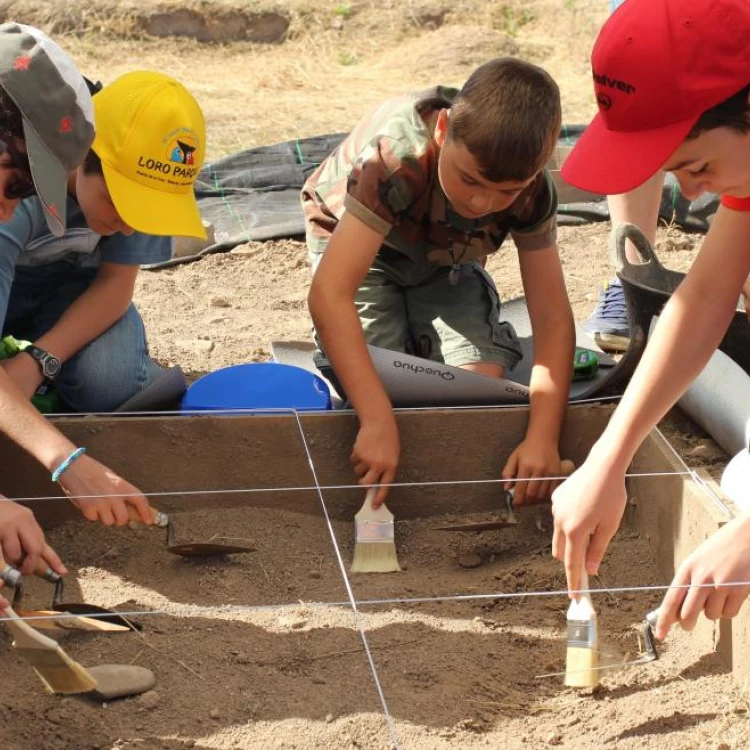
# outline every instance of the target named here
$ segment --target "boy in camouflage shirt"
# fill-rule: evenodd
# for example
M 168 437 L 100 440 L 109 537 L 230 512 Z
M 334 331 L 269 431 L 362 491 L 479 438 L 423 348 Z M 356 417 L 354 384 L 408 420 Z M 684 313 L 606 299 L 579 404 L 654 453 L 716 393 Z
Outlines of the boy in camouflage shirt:
M 555 148 L 561 121 L 559 89 L 542 69 L 510 57 L 486 62 L 471 75 L 461 90 L 440 87 L 387 101 L 360 122 L 332 155 L 310 176 L 302 191 L 308 243 L 315 272 L 308 300 L 319 350 L 316 363 L 346 394 L 361 422 L 351 459 L 361 484 L 382 484 L 373 505 L 381 505 L 396 472 L 401 447 L 392 406 L 369 357 L 366 343 L 396 351 L 411 351 L 440 362 L 501 379 L 521 358 L 521 349 L 511 325 L 500 321 L 500 302 L 494 283 L 482 266 L 487 255 L 497 250 L 510 232 L 516 245 L 535 341 L 529 425 L 524 441 L 515 449 L 503 470 L 503 477 L 521 479 L 559 474 L 558 441 L 570 382 L 574 328 L 556 245 L 556 191 L 544 166 Z M 517 484 L 517 504 L 548 497 L 552 488 L 546 481 Z

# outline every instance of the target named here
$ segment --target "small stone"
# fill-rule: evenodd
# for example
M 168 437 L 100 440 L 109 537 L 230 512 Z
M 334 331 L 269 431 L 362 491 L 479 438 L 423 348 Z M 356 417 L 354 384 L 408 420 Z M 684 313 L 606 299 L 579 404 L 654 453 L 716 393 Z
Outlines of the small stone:
M 562 744 L 562 737 L 559 733 L 553 732 L 547 736 L 546 741 L 547 745 L 558 745 Z
M 213 708 L 209 713 L 210 718 L 214 720 L 218 720 L 220 718 L 221 714 L 219 709 L 217 708 Z
M 244 665 L 252 663 L 251 659 L 248 655 L 244 654 L 239 654 L 236 658 L 236 662 L 239 664 L 244 664 Z
M 195 747 L 196 743 L 197 742 L 193 739 L 187 739 L 183 741 L 183 746 L 186 748 L 191 748 Z
M 231 307 L 231 303 L 225 299 L 221 297 L 217 296 L 211 296 L 208 301 L 210 306 L 214 307 L 223 308 L 227 308 Z
M 482 559 L 477 553 L 470 553 L 459 556 L 457 561 L 459 566 L 466 569 L 473 569 L 482 565 Z
M 291 623 L 291 629 L 300 629 L 304 627 L 308 624 L 308 620 L 304 618 L 301 618 L 296 620 Z
M 138 705 L 142 708 L 148 710 L 152 710 L 156 708 L 160 701 L 160 694 L 154 690 L 150 690 L 140 696 L 137 700 Z
M 325 719 L 326 723 L 332 723 L 334 719 L 333 715 L 330 713 L 326 715 Z
M 184 350 L 194 352 L 194 353 L 205 354 L 210 353 L 214 347 L 214 342 L 209 340 L 201 339 L 187 340 L 189 339 L 181 339 L 174 342 L 178 347 Z
M 315 579 L 320 579 L 321 575 L 319 571 L 310 571 L 309 576 L 310 578 Z

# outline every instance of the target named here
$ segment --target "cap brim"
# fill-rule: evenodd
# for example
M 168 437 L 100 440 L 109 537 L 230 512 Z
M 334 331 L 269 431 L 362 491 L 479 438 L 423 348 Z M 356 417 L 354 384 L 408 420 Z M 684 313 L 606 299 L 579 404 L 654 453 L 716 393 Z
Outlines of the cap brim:
M 124 177 L 106 164 L 102 163 L 103 172 L 110 195 L 120 217 L 131 227 L 138 232 L 159 236 L 182 236 L 206 239 L 206 232 L 203 226 L 197 204 L 192 190 L 184 194 L 172 193 L 147 187 L 136 183 Z
M 49 228 L 53 235 L 62 236 L 66 230 L 67 186 L 68 174 L 63 165 L 51 154 L 29 123 L 24 118 L 23 125 L 26 150 L 37 195 L 41 201 Z
M 660 170 L 685 138 L 695 123 L 698 117 L 682 121 L 657 129 L 645 131 L 615 131 L 607 128 L 601 115 L 597 115 L 587 127 L 561 168 L 561 177 L 569 184 L 587 191 L 604 195 L 614 195 L 627 192 L 639 186 Z

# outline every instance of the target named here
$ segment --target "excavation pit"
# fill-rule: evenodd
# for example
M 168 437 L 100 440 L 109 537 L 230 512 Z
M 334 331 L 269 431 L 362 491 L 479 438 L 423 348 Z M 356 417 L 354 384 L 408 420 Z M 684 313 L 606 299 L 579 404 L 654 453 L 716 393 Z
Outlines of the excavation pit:
M 188 561 L 167 554 L 161 529 L 106 528 L 84 522 L 65 500 L 31 500 L 31 505 L 49 527 L 49 538 L 71 569 L 66 596 L 136 614 L 144 631 L 119 635 L 64 633 L 58 639 L 72 657 L 88 667 L 103 662 L 132 663 L 152 669 L 158 679 L 155 690 L 138 699 L 102 704 L 45 694 L 33 671 L 7 649 L 11 639 L 3 633 L 3 697 L 0 712 L 0 746 L 5 750 L 103 748 L 391 748 L 523 748 L 544 746 L 641 748 L 657 740 L 663 748 L 699 747 L 722 719 L 733 676 L 743 678 L 747 615 L 719 626 L 703 621 L 693 634 L 675 633 L 665 642 L 660 662 L 603 671 L 601 687 L 585 695 L 563 688 L 561 678 L 537 678 L 564 668 L 566 599 L 562 567 L 550 557 L 551 518 L 548 507 L 522 509 L 518 527 L 494 531 L 449 533 L 434 530 L 445 522 L 484 517 L 499 503 L 498 469 L 523 433 L 528 411 L 515 408 L 400 411 L 404 463 L 388 503 L 396 518 L 396 541 L 402 574 L 350 576 L 354 513 L 362 503 L 362 491 L 353 487 L 348 458 L 357 423 L 350 414 L 64 418 L 56 423 L 72 440 L 153 497 L 153 503 L 173 516 L 180 541 L 220 540 L 253 547 L 252 554 Z M 653 432 L 639 452 L 630 473 L 654 475 L 629 478 L 630 508 L 593 588 L 636 588 L 669 584 L 677 561 L 731 516 L 712 484 L 690 474 L 659 432 Z M 659 589 L 596 594 L 606 664 L 637 657 L 639 623 L 662 598 Z M 584 405 L 570 409 L 562 438 L 562 454 L 579 464 L 611 415 L 608 407 Z M 41 470 L 18 449 L 5 440 L 0 445 L 4 465 L 16 467 L 2 488 L 9 497 L 45 498 L 59 494 Z M 34 580 L 25 587 L 26 605 L 44 609 L 52 596 L 49 584 Z

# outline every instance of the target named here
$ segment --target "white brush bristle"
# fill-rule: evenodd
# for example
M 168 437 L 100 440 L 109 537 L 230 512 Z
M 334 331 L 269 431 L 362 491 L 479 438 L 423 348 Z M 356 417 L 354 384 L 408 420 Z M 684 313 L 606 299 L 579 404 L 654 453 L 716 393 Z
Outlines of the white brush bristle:
M 371 489 L 367 494 L 364 504 L 355 517 L 355 544 L 352 564 L 350 569 L 352 573 L 376 573 L 397 572 L 401 570 L 398 562 L 394 538 L 394 525 L 393 516 L 383 503 L 376 511 L 371 504 L 374 493 Z

